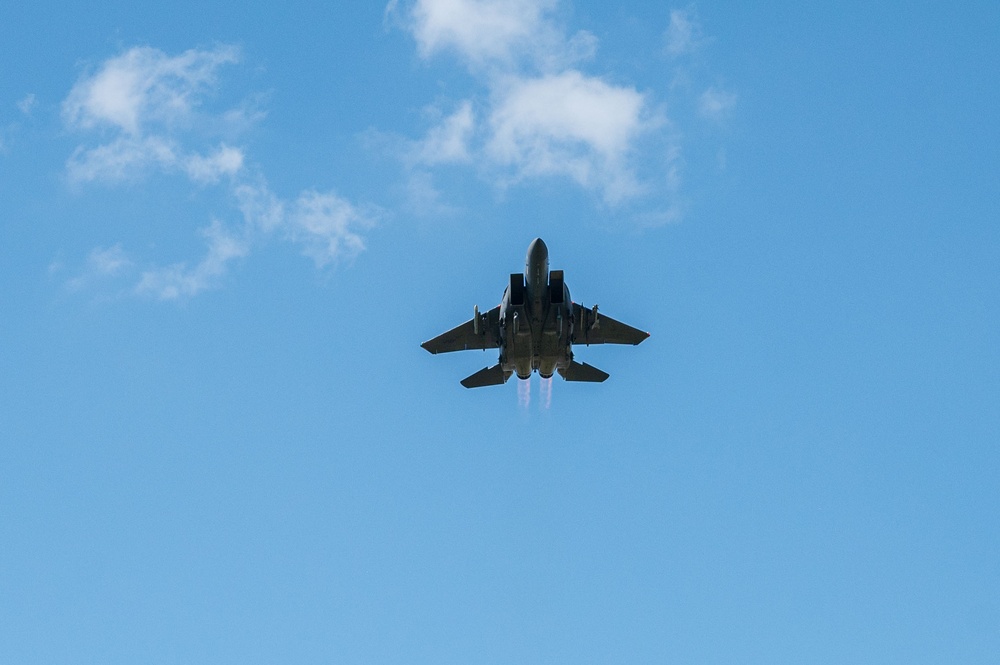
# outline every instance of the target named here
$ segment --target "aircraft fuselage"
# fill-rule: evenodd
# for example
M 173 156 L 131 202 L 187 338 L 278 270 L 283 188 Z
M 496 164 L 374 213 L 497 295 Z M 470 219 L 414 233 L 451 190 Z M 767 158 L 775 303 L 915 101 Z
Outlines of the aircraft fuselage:
M 550 282 L 548 250 L 541 238 L 534 240 L 528 248 L 523 275 L 514 273 L 501 301 L 500 312 L 500 363 L 506 373 L 512 372 L 524 380 L 536 369 L 543 378 L 550 378 L 557 369 L 568 367 L 572 359 L 571 343 L 573 328 L 571 301 L 568 290 L 562 279 L 562 271 L 557 271 L 555 283 Z

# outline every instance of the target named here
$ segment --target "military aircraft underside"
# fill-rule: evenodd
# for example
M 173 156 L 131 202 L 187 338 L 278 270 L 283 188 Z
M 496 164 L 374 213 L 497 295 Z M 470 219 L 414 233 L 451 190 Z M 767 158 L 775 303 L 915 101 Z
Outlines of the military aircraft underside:
M 537 237 L 528 248 L 524 273 L 512 273 L 500 305 L 482 314 L 476 306 L 472 319 L 420 345 L 432 354 L 473 349 L 499 348 L 499 361 L 495 366 L 485 368 L 460 381 L 467 388 L 504 384 L 513 373 L 525 380 L 536 370 L 545 379 L 557 372 L 567 381 L 603 382 L 609 374 L 585 363 L 575 362 L 572 344 L 640 344 L 649 334 L 598 313 L 598 306 L 588 309 L 572 301 L 561 270 L 549 271 L 547 246 Z

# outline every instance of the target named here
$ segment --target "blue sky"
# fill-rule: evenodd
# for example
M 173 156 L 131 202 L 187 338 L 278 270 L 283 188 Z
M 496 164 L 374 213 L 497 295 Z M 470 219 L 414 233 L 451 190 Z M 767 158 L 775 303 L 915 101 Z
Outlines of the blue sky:
M 246 7 L 214 3 L 22 3 L 4 8 L 0 28 L 0 275 L 0 661 L 15 663 L 733 663 L 994 663 L 1000 650 L 1000 303 L 999 8 L 995 3 L 686 5 L 505 0 L 401 0 L 385 5 L 301 3 Z M 495 304 L 533 237 L 543 236 L 575 299 L 652 333 L 639 348 L 579 348 L 578 357 L 612 374 L 604 385 L 553 384 L 548 406 L 539 381 L 468 392 L 457 381 L 495 360 L 491 352 L 429 356 L 418 344 Z

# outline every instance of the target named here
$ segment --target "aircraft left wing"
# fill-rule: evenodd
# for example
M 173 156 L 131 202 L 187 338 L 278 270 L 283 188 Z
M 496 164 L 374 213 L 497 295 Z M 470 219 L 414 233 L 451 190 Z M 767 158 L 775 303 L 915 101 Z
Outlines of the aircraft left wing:
M 573 303 L 573 314 L 575 323 L 573 339 L 573 344 L 624 344 L 637 345 L 649 337 L 649 333 L 642 331 L 620 322 L 599 312 L 597 308 L 588 309 L 577 303 Z
M 475 318 L 470 320 L 424 343 L 420 345 L 432 354 L 474 349 L 499 348 L 499 327 L 500 305 L 480 315 L 479 329 L 477 334 Z

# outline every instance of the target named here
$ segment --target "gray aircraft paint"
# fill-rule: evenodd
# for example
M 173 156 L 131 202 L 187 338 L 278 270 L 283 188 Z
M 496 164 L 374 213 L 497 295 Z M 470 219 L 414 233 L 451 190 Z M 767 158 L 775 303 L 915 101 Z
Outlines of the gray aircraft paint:
M 565 379 L 571 381 L 602 382 L 608 378 L 608 374 L 585 363 L 575 362 L 572 344 L 626 344 L 637 345 L 649 337 L 648 333 L 619 322 L 599 312 L 597 306 L 587 309 L 572 301 L 561 270 L 549 272 L 548 249 L 539 237 L 528 246 L 524 273 L 512 273 L 500 305 L 484 313 L 474 308 L 474 318 L 422 344 L 423 348 L 434 354 L 463 350 L 498 348 L 500 352 L 498 363 L 473 374 L 460 382 L 467 388 L 504 384 L 513 373 L 522 379 L 528 379 L 535 370 L 545 379 L 557 372 Z

